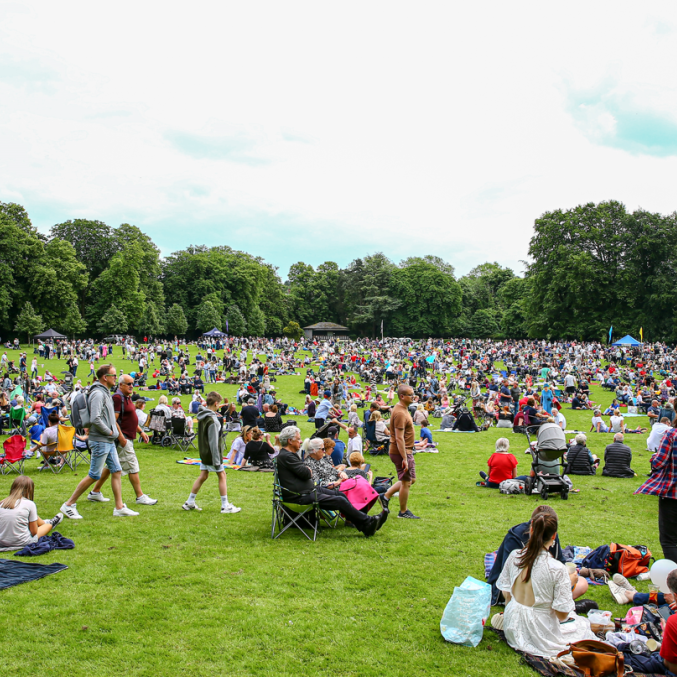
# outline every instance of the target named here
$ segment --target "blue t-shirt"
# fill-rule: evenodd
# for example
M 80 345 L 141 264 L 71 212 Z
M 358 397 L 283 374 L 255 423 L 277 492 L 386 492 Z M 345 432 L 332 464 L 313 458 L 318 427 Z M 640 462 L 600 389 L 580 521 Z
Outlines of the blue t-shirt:
M 430 429 L 426 427 L 422 427 L 420 431 L 420 438 L 422 439 L 426 439 L 430 445 L 434 442 L 433 441 L 432 435 Z
M 335 446 L 332 452 L 331 457 L 332 461 L 335 466 L 343 463 L 343 458 L 345 450 L 345 443 L 339 440 L 335 440 Z

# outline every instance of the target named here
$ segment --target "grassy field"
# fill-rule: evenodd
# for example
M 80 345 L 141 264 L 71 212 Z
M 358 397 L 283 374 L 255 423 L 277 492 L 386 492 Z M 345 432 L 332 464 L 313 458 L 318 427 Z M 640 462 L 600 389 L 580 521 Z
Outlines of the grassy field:
M 390 519 L 374 538 L 366 539 L 353 529 L 324 530 L 313 544 L 296 531 L 271 541 L 271 474 L 227 471 L 229 500 L 243 509 L 238 515 L 221 515 L 216 479 L 210 477 L 198 498 L 202 513 L 181 510 L 199 469 L 175 463 L 183 454 L 149 445 L 137 445 L 143 490 L 160 501 L 155 507 L 138 506 L 138 518 L 113 518 L 112 503 L 77 503 L 84 520 L 63 522 L 58 531 L 76 542 L 75 550 L 51 553 L 31 561 L 65 563 L 70 569 L 44 579 L 1 591 L 0 625 L 3 629 L 0 656 L 3 676 L 90 675 L 168 676 L 173 675 L 410 675 L 414 674 L 489 675 L 525 675 L 534 673 L 488 629 L 476 649 L 447 644 L 440 635 L 439 620 L 453 590 L 468 574 L 483 580 L 483 555 L 497 548 L 508 528 L 527 519 L 541 498 L 503 495 L 474 485 L 503 429 L 472 435 L 435 434 L 440 419 L 432 419 L 433 436 L 440 442 L 440 453 L 416 455 L 418 480 L 412 490 L 410 505 L 421 521 Z M 561 544 L 597 546 L 611 541 L 646 544 L 659 557 L 656 498 L 631 495 L 650 469 L 645 435 L 628 435 L 638 478 L 577 477 L 575 486 L 582 490 L 565 501 L 554 495 L 549 501 L 559 513 Z M 37 461 L 31 460 L 27 472 L 36 482 L 35 500 L 42 518 L 52 517 L 88 470 L 84 466 L 56 475 L 36 472 Z M 278 377 L 277 389 L 284 401 L 301 405 L 302 377 Z M 527 473 L 526 438 L 507 431 L 520 473 Z M 587 593 L 603 608 L 621 614 L 604 585 Z M 569 428 L 590 429 L 590 414 L 565 410 Z M 589 435 L 589 449 L 601 456 L 612 435 Z M 377 474 L 392 474 L 391 461 L 376 456 L 372 465 Z M 130 483 L 123 478 L 123 497 L 131 508 L 135 505 Z M 612 396 L 595 388 L 591 398 L 606 405 Z M 0 494 L 6 497 L 13 477 L 0 477 Z M 121 360 L 117 349 L 114 361 L 119 370 L 131 371 L 131 363 Z M 236 387 L 220 385 L 216 389 L 232 399 Z M 301 430 L 308 435 L 314 427 L 299 416 Z M 54 373 L 65 368 L 47 360 L 44 365 Z M 627 420 L 647 423 L 645 417 Z M 112 497 L 109 483 L 103 493 Z M 80 377 L 89 371 L 81 364 Z

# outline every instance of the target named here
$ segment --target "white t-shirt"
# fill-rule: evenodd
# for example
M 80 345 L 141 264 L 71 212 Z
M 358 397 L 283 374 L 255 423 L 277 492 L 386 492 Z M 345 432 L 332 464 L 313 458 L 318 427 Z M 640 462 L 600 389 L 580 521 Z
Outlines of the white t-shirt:
M 347 447 L 348 451 L 347 452 L 348 459 L 351 453 L 358 452 L 362 453 L 363 447 L 362 442 L 362 438 L 357 434 L 354 438 L 349 439 Z
M 593 426 L 594 426 L 595 430 L 597 429 L 597 424 L 600 423 L 602 424 L 600 430 L 604 431 L 607 427 L 605 423 L 601 417 L 593 417 L 591 421 Z
M 612 416 L 610 419 L 611 431 L 615 433 L 618 432 L 622 432 L 623 422 L 623 418 L 619 416 Z
M 144 411 L 140 409 L 136 409 L 136 412 L 138 421 L 138 425 L 143 428 L 145 424 L 148 417 L 148 414 Z
M 38 517 L 37 510 L 35 503 L 25 498 L 21 498 L 16 504 L 14 509 L 0 508 L 0 547 L 15 547 L 19 548 L 35 540 L 29 529 L 29 522 L 37 521 Z

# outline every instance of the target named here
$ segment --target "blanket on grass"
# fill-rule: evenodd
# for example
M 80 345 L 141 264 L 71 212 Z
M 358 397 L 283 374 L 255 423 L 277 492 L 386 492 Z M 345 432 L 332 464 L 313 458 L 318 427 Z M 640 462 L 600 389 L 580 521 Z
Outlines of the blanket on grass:
M 568 666 L 562 663 L 554 664 L 547 659 L 515 650 L 515 652 L 521 656 L 524 663 L 525 663 L 534 670 L 545 677 L 557 677 L 561 675 L 568 677 L 584 677 L 584 672 L 580 669 Z M 507 641 L 503 632 L 494 628 L 488 628 L 497 635 L 500 640 L 507 643 Z M 644 673 L 633 671 L 633 677 L 659 677 L 652 673 Z
M 51 574 L 57 573 L 68 568 L 67 566 L 59 563 L 55 563 L 46 565 L 25 562 L 18 560 L 12 560 L 0 559 L 0 589 L 5 589 L 17 585 L 42 578 Z
M 195 465 L 199 466 L 201 464 L 201 460 L 198 458 L 192 458 L 186 457 L 182 460 L 175 461 L 179 464 L 182 464 L 195 466 Z M 223 465 L 225 469 L 238 469 L 242 466 L 238 465 L 232 464 L 226 462 L 226 458 L 223 458 Z

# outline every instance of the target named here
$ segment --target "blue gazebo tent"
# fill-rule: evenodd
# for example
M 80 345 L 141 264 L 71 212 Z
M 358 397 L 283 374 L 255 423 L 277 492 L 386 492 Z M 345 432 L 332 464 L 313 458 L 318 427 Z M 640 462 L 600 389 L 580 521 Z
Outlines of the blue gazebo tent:
M 627 335 L 612 344 L 614 346 L 628 346 L 633 347 L 640 346 L 643 344 L 638 341 L 629 335 Z
M 206 332 L 202 335 L 207 337 L 216 338 L 223 338 L 227 337 L 227 335 L 216 328 L 214 328 L 208 332 Z

